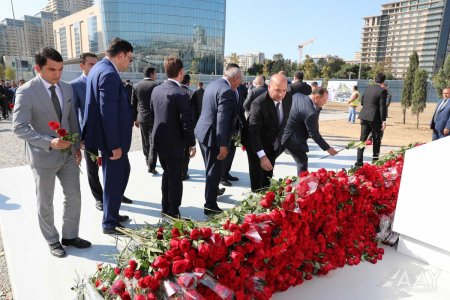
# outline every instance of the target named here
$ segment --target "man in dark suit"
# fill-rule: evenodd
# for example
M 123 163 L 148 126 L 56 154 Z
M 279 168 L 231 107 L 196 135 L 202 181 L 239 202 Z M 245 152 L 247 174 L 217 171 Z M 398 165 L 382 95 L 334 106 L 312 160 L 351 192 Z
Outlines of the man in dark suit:
M 282 153 L 283 149 L 281 143 L 281 139 L 292 105 L 292 98 L 285 98 L 287 90 L 287 80 L 285 76 L 281 74 L 276 74 L 271 76 L 268 91 L 261 95 L 252 102 L 249 117 L 249 138 L 250 142 L 247 151 L 249 166 L 249 171 L 252 191 L 255 192 L 270 186 L 270 178 L 272 178 L 276 158 Z
M 210 83 L 206 89 L 203 98 L 202 113 L 198 122 L 195 128 L 195 134 L 200 144 L 202 150 L 205 163 L 206 173 L 205 199 L 204 212 L 207 215 L 223 212 L 217 205 L 217 198 L 218 186 L 222 175 L 223 161 L 227 156 L 236 120 L 238 100 L 236 91 L 242 80 L 242 74 L 239 68 L 233 67 L 225 71 L 223 77 Z
M 154 175 L 159 174 L 156 170 L 157 154 L 152 143 L 152 129 L 153 120 L 150 111 L 151 96 L 154 88 L 158 85 L 155 80 L 156 78 L 156 70 L 149 66 L 145 71 L 143 80 L 135 85 L 132 92 L 132 104 L 134 123 L 136 127 L 140 128 L 142 141 L 142 146 L 148 169 L 148 172 Z
M 299 92 L 305 95 L 310 95 L 312 91 L 312 90 L 311 86 L 304 82 L 303 81 L 304 76 L 303 72 L 299 71 L 294 74 L 294 80 L 292 84 L 288 86 L 288 92 L 292 95 Z
M 385 130 L 386 124 L 387 109 L 386 107 L 387 91 L 383 86 L 386 76 L 382 73 L 377 73 L 375 80 L 376 85 L 371 85 L 367 87 L 362 97 L 361 103 L 362 107 L 358 117 L 361 121 L 361 130 L 360 141 L 365 143 L 370 133 L 372 134 L 373 150 L 373 161 L 378 160 L 380 152 L 381 140 L 381 131 Z M 363 159 L 364 147 L 358 147 L 357 152 L 357 160 L 354 166 L 363 166 Z
M 50 47 L 44 47 L 35 54 L 36 70 L 38 75 L 17 90 L 17 95 L 13 117 L 13 128 L 14 134 L 25 142 L 27 160 L 30 165 L 35 179 L 39 227 L 48 244 L 52 255 L 58 257 L 66 257 L 66 251 L 62 246 L 73 246 L 77 248 L 87 248 L 91 246 L 90 242 L 79 238 L 79 231 L 81 204 L 79 165 L 82 160 L 79 141 L 73 144 L 60 137 L 55 137 L 55 130 L 49 127 L 49 122 L 57 122 L 71 133 L 79 133 L 77 118 L 72 102 L 73 98 L 73 93 L 70 85 L 60 80 L 63 69 L 63 59 L 60 53 Z M 63 188 L 64 200 L 57 199 L 63 203 L 62 230 L 62 239 L 60 243 L 58 231 L 54 223 L 54 191 L 56 178 L 58 178 Z M 19 220 L 24 223 L 29 220 Z
M 170 216 L 173 218 L 180 218 L 179 205 L 180 207 L 183 191 L 182 172 L 184 148 L 188 147 L 190 152 L 190 157 L 194 157 L 196 152 L 193 128 L 192 112 L 189 103 L 189 95 L 179 86 L 184 76 L 183 62 L 179 59 L 174 57 L 167 57 L 164 62 L 164 67 L 168 80 L 162 84 L 154 88 L 151 98 L 151 102 L 150 111 L 154 119 L 152 135 L 154 147 L 159 157 L 161 165 L 164 171 L 162 178 L 162 213 Z
M 307 152 L 309 152 L 307 141 L 310 136 L 319 146 L 322 150 L 326 151 L 333 156 L 337 154 L 337 152 L 334 148 L 329 146 L 327 142 L 323 139 L 319 131 L 319 115 L 320 111 L 327 101 L 328 97 L 328 91 L 324 87 L 320 87 L 312 91 L 312 94 L 308 96 L 300 93 L 295 93 L 292 97 L 292 107 L 289 118 L 282 137 L 282 144 L 286 147 L 293 157 L 297 164 L 297 173 L 308 170 L 308 161 Z
M 133 58 L 133 47 L 129 42 L 115 37 L 106 50 L 106 56 L 92 68 L 88 75 L 84 124 L 82 124 L 82 135 L 87 149 L 97 149 L 101 151 L 102 157 L 103 183 L 104 187 L 103 198 L 103 206 L 104 210 L 102 226 L 104 234 L 122 234 L 115 227 L 123 227 L 120 222 L 126 221 L 128 216 L 119 216 L 120 205 L 127 185 L 130 172 L 130 166 L 128 154 L 131 144 L 133 121 L 132 109 L 118 71 L 126 71 Z
M 234 125 L 233 137 L 240 137 L 241 143 L 245 144 L 247 139 L 248 132 L 247 125 L 247 121 L 245 117 L 245 113 L 243 105 L 248 93 L 246 86 L 241 83 L 237 88 L 236 94 L 238 99 L 237 110 L 237 114 L 236 121 Z M 223 163 L 222 175 L 220 183 L 225 186 L 232 186 L 231 181 L 238 181 L 239 178 L 231 175 L 230 172 L 235 155 L 236 149 L 236 140 L 232 138 L 228 151 L 229 151 L 227 156 Z M 239 68 L 238 64 L 233 63 L 229 63 L 226 68 L 227 70 L 233 67 L 235 68 Z M 220 189 L 219 195 L 223 194 L 224 190 Z
M 245 112 L 249 112 L 251 107 L 251 103 L 262 94 L 266 92 L 267 92 L 267 87 L 265 86 L 263 76 L 257 76 L 254 81 L 254 88 L 253 88 L 249 90 L 245 101 L 243 105 L 245 109 Z
M 127 98 L 131 104 L 132 90 L 133 86 L 130 80 L 126 80 L 124 83 L 124 88 L 126 92 Z
M 432 138 L 433 141 L 447 136 L 450 134 L 450 104 L 448 103 L 450 99 L 450 87 L 446 87 L 443 91 L 442 100 L 438 102 L 433 117 L 431 121 L 430 127 L 433 131 Z
M 196 125 L 200 117 L 202 106 L 203 97 L 204 93 L 203 82 L 199 82 L 197 86 L 197 90 L 193 93 L 191 100 L 191 106 L 193 111 L 194 119 L 194 125 Z
M 185 91 L 185 92 L 189 97 L 189 106 L 191 107 L 192 117 L 194 121 L 194 112 L 193 114 L 194 108 L 193 110 L 191 99 L 193 95 L 193 91 L 189 89 L 190 83 L 190 75 L 185 73 L 180 84 L 181 89 Z M 184 150 L 183 162 L 182 175 L 183 180 L 185 180 L 189 179 L 188 168 L 189 170 L 190 154 L 190 147 L 186 146 Z

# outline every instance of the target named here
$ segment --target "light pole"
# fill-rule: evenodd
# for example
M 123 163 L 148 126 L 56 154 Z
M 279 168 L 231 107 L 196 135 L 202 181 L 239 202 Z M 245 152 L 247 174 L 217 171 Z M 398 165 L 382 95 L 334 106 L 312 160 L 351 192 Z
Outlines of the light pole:
M 362 52 L 361 50 L 360 58 L 359 69 L 358 76 L 358 80 L 360 80 L 361 75 L 362 61 Z
M 14 23 L 14 27 L 15 29 L 17 42 L 18 48 L 19 67 L 20 73 L 20 78 L 17 78 L 17 80 L 19 80 L 23 78 L 21 63 L 21 50 L 18 31 L 16 24 L 15 12 L 14 11 L 13 0 L 10 0 L 11 4 L 12 11 Z M 16 73 L 18 73 L 18 67 L 16 62 Z

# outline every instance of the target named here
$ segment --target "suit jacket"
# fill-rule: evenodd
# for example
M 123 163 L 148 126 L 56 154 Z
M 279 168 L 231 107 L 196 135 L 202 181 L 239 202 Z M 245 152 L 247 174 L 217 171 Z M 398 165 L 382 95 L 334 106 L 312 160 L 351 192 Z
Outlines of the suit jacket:
M 319 126 L 318 122 L 319 118 L 319 114 L 314 105 L 310 97 L 297 92 L 292 98 L 292 107 L 282 138 L 282 144 L 285 145 L 289 144 L 288 150 L 294 148 L 307 153 L 309 149 L 307 141 L 310 136 L 319 146 L 324 151 L 329 149 L 330 147 L 326 141 L 322 137 L 319 131 Z
M 445 128 L 450 129 L 450 99 L 447 99 L 447 102 L 444 107 L 440 107 L 440 106 L 443 101 L 443 100 L 444 99 L 440 100 L 437 106 L 432 119 L 431 120 L 430 128 L 439 132 L 442 134 Z M 435 120 L 435 115 L 437 114 L 436 119 L 436 123 Z
M 132 102 L 131 102 L 133 113 L 133 120 L 140 123 L 153 124 L 153 120 L 151 116 L 150 110 L 151 96 L 154 88 L 159 85 L 156 81 L 146 78 L 140 82 L 133 86 L 132 95 Z
M 363 94 L 361 102 L 362 108 L 359 114 L 359 119 L 372 122 L 378 122 L 380 123 L 386 120 L 387 112 L 386 104 L 387 96 L 387 90 L 376 84 L 377 85 L 368 86 Z
M 202 106 L 203 97 L 204 93 L 204 89 L 202 88 L 200 88 L 195 91 L 194 92 L 191 99 L 191 106 L 193 111 L 194 119 L 194 123 L 196 124 L 199 118 L 200 118 Z
M 233 91 L 227 81 L 223 78 L 219 78 L 208 85 L 203 96 L 202 111 L 200 118 L 195 128 L 195 134 L 199 142 L 209 147 L 220 147 L 222 146 L 229 147 L 234 129 L 237 111 L 237 96 L 235 91 Z
M 191 147 L 195 145 L 195 140 L 193 128 L 192 112 L 189 103 L 189 95 L 173 81 L 168 80 L 154 89 L 151 98 L 150 112 L 154 120 L 152 134 L 152 138 L 155 151 L 159 153 L 165 154 L 169 157 L 181 159 L 183 157 L 185 146 Z
M 267 87 L 262 86 L 258 86 L 249 90 L 245 101 L 243 105 L 244 107 L 246 112 L 249 112 L 251 107 L 252 102 L 262 94 L 266 92 L 267 92 Z
M 125 89 L 128 101 L 131 103 L 132 92 L 133 86 L 131 83 L 125 83 L 124 85 L 124 89 Z
M 304 82 L 300 81 L 296 81 L 288 86 L 288 92 L 292 95 L 299 92 L 305 95 L 309 95 L 312 93 L 312 89 L 310 85 Z
M 82 74 L 77 78 L 71 81 L 70 84 L 72 86 L 73 90 L 73 100 L 75 111 L 78 117 L 79 124 L 83 123 L 82 122 L 84 118 L 85 103 L 86 97 L 86 77 Z M 81 125 L 80 125 L 80 132 L 81 130 Z
M 87 85 L 86 100 L 84 118 L 82 125 L 82 138 L 84 139 L 86 148 L 91 149 L 98 149 L 108 154 L 113 150 L 121 148 L 123 153 L 127 153 L 130 149 L 131 143 L 133 120 L 131 106 L 119 75 L 114 65 L 106 58 L 104 58 L 90 70 L 87 80 Z
M 50 141 L 58 135 L 47 125 L 51 121 L 59 121 L 56 111 L 49 95 L 38 74 L 37 76 L 16 90 L 16 100 L 14 108 L 13 121 L 13 130 L 17 137 L 26 141 L 26 154 L 27 160 L 31 166 L 36 167 L 49 168 L 62 166 L 65 161 L 65 157 L 62 151 L 50 148 Z M 58 84 L 61 89 L 63 97 L 62 118 L 60 123 L 62 128 L 66 129 L 70 133 L 79 133 L 78 121 L 73 104 L 73 95 L 71 86 L 67 83 L 60 81 Z M 71 147 L 71 152 L 79 148 L 79 142 Z
M 261 150 L 264 150 L 266 154 L 273 151 L 273 144 L 277 138 L 281 149 L 281 140 L 291 109 L 292 103 L 292 99 L 288 98 L 283 99 L 282 103 L 283 113 L 283 119 L 280 127 L 278 115 L 274 101 L 270 97 L 268 92 L 265 92 L 252 102 L 249 117 L 249 129 L 250 151 L 257 152 Z

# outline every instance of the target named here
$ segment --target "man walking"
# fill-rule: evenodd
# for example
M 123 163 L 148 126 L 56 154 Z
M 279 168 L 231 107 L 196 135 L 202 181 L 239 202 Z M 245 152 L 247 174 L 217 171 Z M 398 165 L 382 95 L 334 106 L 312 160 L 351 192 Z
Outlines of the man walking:
M 164 67 L 168 80 L 162 84 L 154 88 L 151 98 L 150 112 L 154 120 L 152 136 L 155 149 L 158 154 L 161 165 L 164 171 L 162 178 L 161 188 L 162 192 L 162 213 L 173 218 L 181 218 L 179 208 L 181 204 L 183 190 L 182 175 L 184 148 L 189 148 L 191 158 L 195 156 L 196 152 L 193 125 L 192 112 L 189 105 L 189 95 L 180 87 L 180 83 L 183 79 L 184 73 L 183 64 L 180 59 L 173 57 L 167 57 L 164 62 Z
M 87 80 L 87 87 L 84 123 L 82 125 L 82 135 L 87 149 L 97 149 L 101 151 L 102 156 L 103 184 L 104 188 L 103 195 L 103 206 L 104 210 L 102 226 L 104 234 L 122 234 L 115 227 L 124 227 L 119 223 L 128 220 L 128 216 L 120 216 L 119 211 L 122 199 L 127 185 L 130 172 L 130 164 L 128 158 L 128 154 L 131 144 L 133 121 L 132 109 L 118 71 L 126 71 L 133 58 L 133 47 L 129 42 L 115 37 L 106 50 L 106 56 L 90 70 Z
M 236 91 L 242 79 L 242 74 L 239 68 L 233 67 L 225 71 L 223 77 L 212 82 L 207 87 L 204 94 L 202 112 L 199 120 L 195 128 L 195 135 L 199 141 L 205 162 L 206 174 L 205 199 L 204 212 L 206 215 L 215 214 L 222 212 L 217 203 L 218 188 L 222 173 L 223 161 L 227 156 L 236 120 L 238 100 Z
M 66 257 L 66 250 L 61 246 L 73 246 L 77 248 L 86 248 L 91 246 L 90 242 L 79 238 L 79 231 L 81 200 L 79 173 L 78 165 L 81 161 L 81 155 L 79 142 L 72 145 L 69 141 L 65 141 L 60 137 L 55 137 L 55 131 L 49 127 L 49 122 L 58 122 L 61 127 L 73 134 L 79 132 L 76 114 L 72 104 L 72 89 L 69 84 L 61 81 L 63 65 L 63 59 L 59 52 L 51 48 L 46 47 L 39 50 L 35 57 L 37 76 L 17 90 L 13 119 L 13 130 L 16 136 L 26 141 L 26 158 L 32 169 L 36 185 L 36 189 L 39 225 L 43 235 L 49 245 L 51 254 L 57 257 Z M 56 176 L 58 178 L 63 188 L 65 198 L 64 205 L 62 232 L 62 239 L 60 244 L 58 231 L 54 224 L 54 216 L 53 201 Z
M 148 169 L 148 172 L 154 175 L 159 174 L 156 170 L 157 155 L 152 142 L 153 119 L 150 110 L 151 96 L 154 89 L 158 84 L 156 82 L 156 69 L 149 67 L 145 70 L 144 79 L 140 82 L 133 86 L 132 99 L 133 119 L 136 127 L 140 128 L 141 134 L 143 151 Z
M 326 88 L 318 87 L 317 89 L 313 90 L 311 95 L 307 96 L 301 93 L 295 93 L 292 97 L 292 108 L 284 132 L 282 139 L 282 144 L 286 147 L 293 157 L 297 164 L 297 173 L 308 170 L 308 159 L 307 152 L 309 152 L 307 141 L 310 136 L 319 146 L 322 150 L 326 151 L 333 156 L 337 154 L 337 152 L 334 148 L 329 146 L 327 142 L 323 139 L 319 131 L 319 112 L 326 103 L 328 98 L 328 92 Z
M 450 104 L 448 104 L 450 97 L 450 87 L 447 87 L 443 90 L 442 99 L 437 105 L 433 117 L 431 121 L 430 128 L 433 130 L 432 139 L 433 140 L 439 139 L 448 136 L 450 132 Z
M 361 103 L 362 107 L 358 117 L 361 121 L 361 130 L 360 141 L 365 143 L 370 133 L 372 134 L 373 150 L 373 157 L 372 161 L 378 160 L 380 152 L 381 142 L 381 135 L 386 126 L 387 107 L 386 109 L 387 90 L 383 86 L 386 76 L 382 73 L 377 73 L 375 80 L 376 85 L 371 85 L 367 87 L 362 97 Z M 363 166 L 363 161 L 364 147 L 358 147 L 357 152 L 357 158 L 355 166 Z

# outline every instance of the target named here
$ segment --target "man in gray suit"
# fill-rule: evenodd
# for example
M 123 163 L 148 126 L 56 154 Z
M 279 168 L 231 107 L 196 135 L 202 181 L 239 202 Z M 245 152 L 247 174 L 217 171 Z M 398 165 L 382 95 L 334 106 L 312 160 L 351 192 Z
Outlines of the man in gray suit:
M 78 133 L 79 129 L 76 115 L 72 102 L 73 97 L 71 85 L 60 81 L 63 68 L 63 59 L 59 52 L 48 47 L 39 50 L 35 56 L 37 76 L 18 89 L 16 93 L 16 101 L 13 118 L 13 130 L 15 134 L 26 142 L 26 156 L 35 177 L 39 223 L 41 231 L 50 248 L 51 254 L 57 257 L 66 257 L 66 250 L 61 246 L 73 246 L 77 248 L 87 248 L 91 246 L 89 242 L 78 237 L 81 203 L 81 196 L 78 164 L 82 161 L 79 142 L 73 145 L 69 142 L 57 137 L 55 131 L 49 127 L 49 122 L 56 121 L 70 133 Z M 65 197 L 64 204 L 62 232 L 62 239 L 60 244 L 58 231 L 54 225 L 53 197 L 56 176 L 62 185 Z

